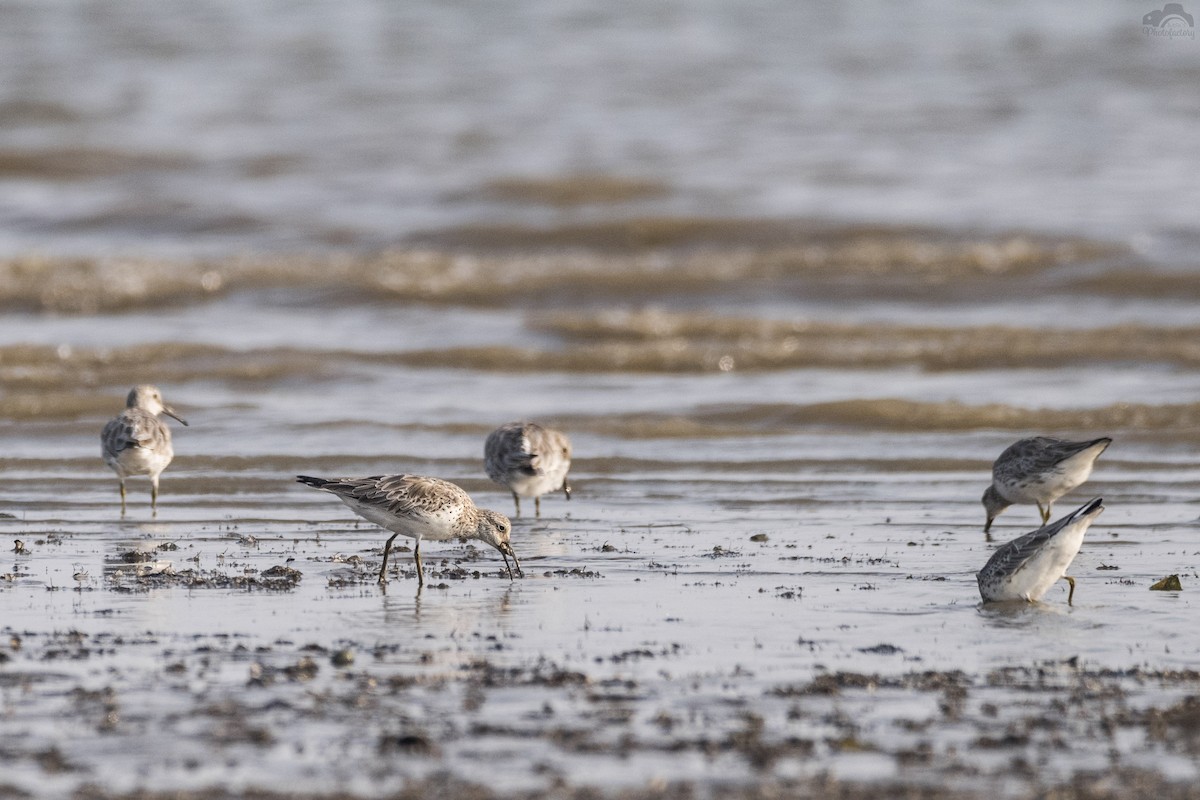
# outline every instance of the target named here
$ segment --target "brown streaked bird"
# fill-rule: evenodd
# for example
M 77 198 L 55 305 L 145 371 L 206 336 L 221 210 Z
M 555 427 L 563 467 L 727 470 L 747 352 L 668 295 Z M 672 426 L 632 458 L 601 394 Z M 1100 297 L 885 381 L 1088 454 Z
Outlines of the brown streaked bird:
M 485 469 L 490 479 L 511 490 L 516 510 L 516 516 L 520 517 L 520 497 L 533 497 L 535 502 L 535 516 L 540 516 L 540 496 L 561 489 L 569 501 L 571 496 L 571 488 L 568 477 L 571 461 L 571 445 L 567 436 L 559 431 L 530 422 L 510 422 L 489 433 L 485 443 Z
M 162 393 L 156 386 L 145 384 L 134 387 L 128 394 L 124 411 L 106 424 L 101 435 L 103 461 L 116 472 L 119 480 L 122 516 L 126 513 L 126 492 L 125 479 L 131 476 L 148 475 L 151 484 L 152 512 L 156 516 L 160 475 L 171 462 L 174 455 L 170 430 L 159 416 L 164 413 L 187 427 L 188 423 L 163 401 Z
M 497 549 L 501 554 L 511 581 L 514 574 L 507 558 L 511 556 L 519 574 L 523 574 L 518 559 L 510 544 L 511 523 L 503 514 L 477 507 L 464 489 L 454 484 L 440 479 L 415 475 L 401 474 L 374 477 L 327 479 L 297 475 L 298 482 L 332 493 L 363 518 L 393 532 L 385 545 L 378 582 L 385 585 L 388 556 L 396 536 L 403 535 L 415 540 L 414 551 L 419 587 L 424 584 L 420 547 L 422 540 L 441 541 L 458 538 L 479 540 Z

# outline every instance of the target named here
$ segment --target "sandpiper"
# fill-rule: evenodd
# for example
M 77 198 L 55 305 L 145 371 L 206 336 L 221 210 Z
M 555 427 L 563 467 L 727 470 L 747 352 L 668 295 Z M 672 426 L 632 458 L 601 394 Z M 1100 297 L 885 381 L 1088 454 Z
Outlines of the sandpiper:
M 1009 542 L 998 548 L 977 575 L 979 590 L 984 601 L 1038 601 L 1058 579 L 1065 579 L 1069 586 L 1068 604 L 1072 605 L 1075 588 L 1075 580 L 1064 574 L 1081 547 L 1085 533 L 1095 519 L 1104 509 L 1102 498 L 1096 498 L 1065 517 Z
M 401 474 L 360 478 L 325 479 L 298 475 L 298 481 L 312 487 L 333 493 L 361 517 L 394 533 L 386 542 L 378 582 L 385 585 L 388 558 L 393 542 L 399 534 L 415 539 L 414 554 L 419 586 L 424 584 L 420 545 L 422 540 L 441 541 L 457 538 L 479 540 L 496 548 L 501 554 L 511 581 L 514 574 L 507 558 L 511 556 L 520 575 L 521 566 L 510 544 L 511 523 L 503 514 L 477 507 L 464 489 L 454 484 L 440 479 L 414 475 Z
M 157 500 L 160 475 L 173 459 L 172 437 L 169 428 L 158 416 L 165 413 L 185 426 L 189 424 L 164 402 L 160 390 L 154 385 L 138 385 L 128 393 L 125 411 L 106 424 L 101 435 L 102 456 L 106 464 L 116 472 L 119 480 L 122 516 L 126 511 L 126 477 L 146 474 L 151 479 L 152 514 L 157 515 Z
M 540 495 L 561 489 L 569 501 L 571 494 L 568 473 L 571 462 L 571 445 L 567 435 L 531 422 L 513 422 L 501 426 L 489 434 L 485 443 L 485 470 L 493 481 L 508 488 L 512 493 L 516 510 L 516 516 L 520 516 L 520 497 L 533 497 L 535 501 L 535 515 L 540 517 Z
M 1097 459 L 1113 441 L 1107 437 L 1086 441 L 1072 442 L 1044 436 L 1038 436 L 1019 440 L 1003 451 L 993 464 L 993 482 L 984 493 L 982 500 L 987 515 L 984 532 L 988 533 L 995 518 L 1008 506 L 1015 503 L 1036 503 L 1039 509 L 1043 526 L 1050 520 L 1052 503 L 1087 480 Z

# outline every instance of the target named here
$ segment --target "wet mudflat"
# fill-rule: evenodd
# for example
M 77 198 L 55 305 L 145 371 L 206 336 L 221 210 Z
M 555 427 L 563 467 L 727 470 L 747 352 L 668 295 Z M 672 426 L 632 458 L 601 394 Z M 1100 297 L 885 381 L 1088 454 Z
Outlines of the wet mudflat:
M 417 594 L 410 553 L 399 551 L 387 589 L 375 584 L 383 535 L 336 503 L 280 478 L 227 482 L 215 469 L 178 464 L 155 521 L 136 497 L 127 520 L 117 520 L 115 482 L 83 460 L 59 473 L 68 493 L 55 507 L 4 518 L 5 546 L 0 678 L 7 795 L 210 796 L 250 791 L 307 796 L 357 796 L 444 791 L 463 796 L 769 796 L 771 791 L 841 796 L 1032 796 L 1051 789 L 1084 798 L 1154 790 L 1181 797 L 1195 776 L 1200 683 L 1189 593 L 1148 591 L 1166 567 L 1194 581 L 1197 555 L 1185 517 L 1196 468 L 1142 460 L 1157 448 L 1130 446 L 1096 475 L 1110 509 L 1094 527 L 1073 571 L 1081 584 L 1073 609 L 1065 605 L 1065 584 L 1038 607 L 980 608 L 972 574 L 988 558 L 975 494 L 987 460 L 821 460 L 786 451 L 848 448 L 848 437 L 825 433 L 780 440 L 659 441 L 656 446 L 685 459 L 578 462 L 575 499 L 545 498 L 543 519 L 518 519 L 512 539 L 526 576 L 510 583 L 491 550 L 456 544 L 426 546 L 427 586 Z M 482 504 L 508 511 L 512 500 L 482 479 L 462 478 Z M 1035 510 L 1017 507 L 999 518 L 999 538 L 1032 527 Z M 904 436 L 912 453 L 945 446 L 940 434 Z M 470 473 L 470 459 L 429 463 L 438 474 Z M 1168 493 L 1152 489 L 1153 478 L 1166 470 L 1185 480 Z

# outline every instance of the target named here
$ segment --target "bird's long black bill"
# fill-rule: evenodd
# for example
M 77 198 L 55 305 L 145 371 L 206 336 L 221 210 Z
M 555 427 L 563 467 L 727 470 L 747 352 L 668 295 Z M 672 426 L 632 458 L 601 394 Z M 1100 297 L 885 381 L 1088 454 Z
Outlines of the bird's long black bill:
M 174 410 L 169 407 L 163 407 L 163 413 L 164 413 L 181 423 L 181 424 L 188 427 L 189 423 L 186 420 L 178 415 Z
M 511 581 L 515 578 L 512 570 L 507 557 L 511 556 L 514 564 L 516 564 L 517 576 L 523 577 L 523 572 L 518 559 L 515 553 L 509 544 L 507 551 L 503 549 L 498 548 L 501 553 L 503 559 Z

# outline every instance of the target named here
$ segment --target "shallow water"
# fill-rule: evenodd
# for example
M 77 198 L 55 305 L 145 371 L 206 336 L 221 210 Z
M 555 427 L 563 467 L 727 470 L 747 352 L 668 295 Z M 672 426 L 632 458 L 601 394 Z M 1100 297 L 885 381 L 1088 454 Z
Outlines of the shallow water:
M 99 16 L 65 3 L 0 8 L 0 185 L 0 480 L 0 795 L 274 792 L 519 796 L 530 791 L 704 797 L 738 793 L 1029 797 L 1055 790 L 1146 796 L 1195 781 L 1200 492 L 1200 327 L 1192 156 L 1184 146 L 1144 159 L 1193 115 L 1194 47 L 1143 38 L 1140 7 L 999 9 L 985 26 L 971 9 L 869 6 L 856 18 L 787 6 L 778 16 L 699 5 L 600 13 L 568 5 L 394 7 L 361 1 L 335 22 L 322 4 L 268 17 L 250 7 L 169 4 Z M 560 426 L 574 441 L 573 497 L 546 496 L 541 519 L 516 519 L 513 541 L 526 575 L 510 583 L 496 554 L 453 542 L 424 548 L 429 584 L 419 594 L 407 551 L 386 590 L 374 583 L 385 534 L 293 477 L 418 472 L 458 481 L 481 505 L 509 513 L 512 499 L 482 473 L 482 440 L 495 425 L 521 417 Z M 1035 508 L 1009 508 L 986 541 L 980 501 L 994 457 L 1018 436 L 1114 437 L 1090 481 L 1056 504 L 1056 517 L 1099 495 L 1107 505 L 1074 563 L 1075 606 L 1061 583 L 1036 606 L 981 608 L 974 576 L 998 543 L 1035 527 Z M 145 482 L 132 481 L 129 516 L 120 518 L 115 477 L 100 462 L 98 435 L 132 384 L 152 380 L 185 418 L 154 519 Z M 179 84 L 196 87 L 186 108 L 170 100 Z M 1182 592 L 1148 589 L 1177 573 Z
M 357 0 L 339 4 L 255 5 L 169 0 L 100 11 L 70 3 L 9 3 L 0 9 L 0 159 L 2 252 L 183 253 L 383 246 L 411 232 L 481 221 L 539 223 L 608 217 L 611 213 L 739 214 L 1051 230 L 1135 239 L 1147 251 L 1186 257 L 1195 246 L 1196 154 L 1192 140 L 1198 67 L 1194 40 L 1167 41 L 1146 35 L 1141 22 L 1151 3 L 1063 3 L 1056 6 L 956 7 L 930 2 L 812 6 L 774 0 L 747 9 L 711 1 L 603 8 L 573 0 L 489 4 L 486 8 Z

